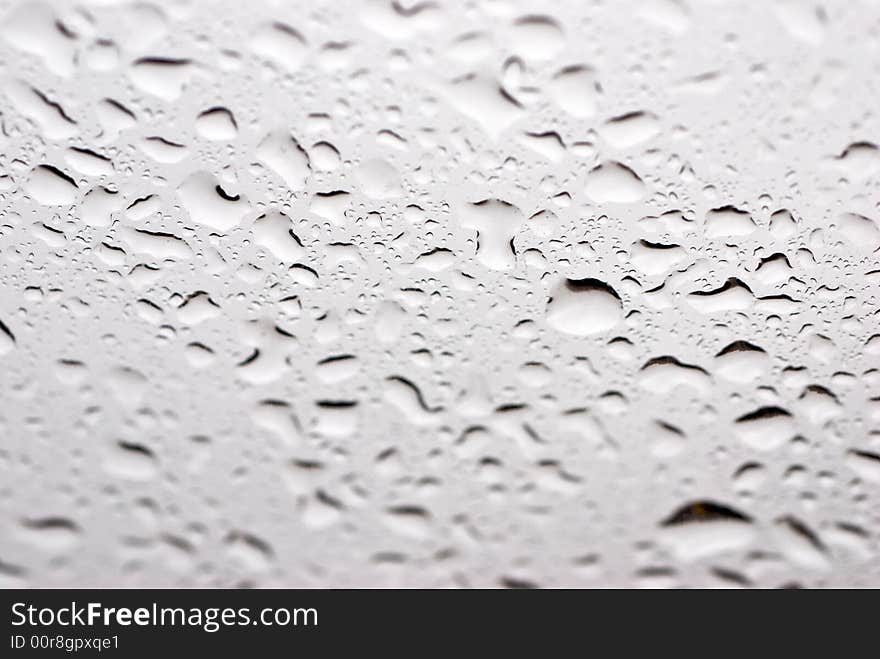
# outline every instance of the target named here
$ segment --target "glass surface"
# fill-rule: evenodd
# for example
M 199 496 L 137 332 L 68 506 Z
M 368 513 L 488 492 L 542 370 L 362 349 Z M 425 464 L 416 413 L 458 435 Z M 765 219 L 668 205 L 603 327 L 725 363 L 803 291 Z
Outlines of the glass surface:
M 880 4 L 872 1 L 416 2 L 358 1 L 0 2 L 0 583 L 7 585 L 726 587 L 880 586 L 880 97 Z

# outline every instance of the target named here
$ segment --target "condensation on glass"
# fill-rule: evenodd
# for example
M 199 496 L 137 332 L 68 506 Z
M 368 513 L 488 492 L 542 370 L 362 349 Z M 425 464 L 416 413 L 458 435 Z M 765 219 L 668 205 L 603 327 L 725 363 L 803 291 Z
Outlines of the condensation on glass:
M 484 2 L 344 1 L 2 2 L 0 14 L 0 576 L 3 585 L 578 586 L 880 586 L 880 119 L 880 6 L 875 2 L 788 1 Z

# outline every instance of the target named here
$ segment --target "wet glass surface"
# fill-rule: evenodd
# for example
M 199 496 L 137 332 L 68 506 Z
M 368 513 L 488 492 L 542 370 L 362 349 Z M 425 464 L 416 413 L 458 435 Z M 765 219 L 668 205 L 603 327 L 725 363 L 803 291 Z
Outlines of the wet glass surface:
M 12 2 L 0 0 L 0 582 L 4 585 L 569 586 L 880 586 L 880 119 L 880 6 L 876 1 L 400 2 Z

